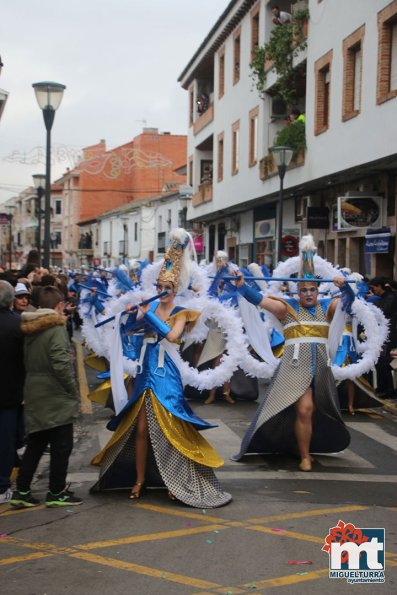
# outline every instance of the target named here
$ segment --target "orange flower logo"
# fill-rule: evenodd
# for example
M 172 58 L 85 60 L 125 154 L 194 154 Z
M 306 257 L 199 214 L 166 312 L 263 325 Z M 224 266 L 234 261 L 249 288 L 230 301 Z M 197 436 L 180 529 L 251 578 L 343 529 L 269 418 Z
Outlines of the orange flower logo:
M 368 536 L 364 536 L 361 529 L 357 529 L 351 522 L 346 524 L 342 521 L 340 519 L 336 527 L 331 528 L 329 533 L 325 539 L 325 543 L 321 550 L 330 554 L 331 544 L 332 543 L 338 542 L 342 544 L 349 542 L 360 544 L 367 542 L 369 540 Z M 348 563 L 348 552 L 342 552 L 341 563 Z M 363 552 L 359 553 L 361 557 Z

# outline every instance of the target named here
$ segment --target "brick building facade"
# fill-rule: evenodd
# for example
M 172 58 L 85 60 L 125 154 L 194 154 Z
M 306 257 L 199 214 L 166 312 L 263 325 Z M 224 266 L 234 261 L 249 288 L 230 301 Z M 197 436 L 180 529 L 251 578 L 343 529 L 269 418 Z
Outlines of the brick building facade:
M 164 187 L 182 184 L 186 181 L 186 157 L 187 149 L 186 136 L 160 132 L 155 128 L 144 128 L 141 134 L 137 136 L 130 142 L 108 151 L 104 139 L 95 145 L 83 148 L 83 158 L 75 168 L 66 172 L 58 182 L 64 184 L 63 205 L 64 219 L 63 240 L 64 264 L 70 267 L 77 266 L 80 235 L 77 225 L 78 222 L 96 218 L 100 214 L 135 200 L 160 194 Z M 93 252 L 94 247 L 87 249 Z M 89 257 L 93 254 L 85 254 Z

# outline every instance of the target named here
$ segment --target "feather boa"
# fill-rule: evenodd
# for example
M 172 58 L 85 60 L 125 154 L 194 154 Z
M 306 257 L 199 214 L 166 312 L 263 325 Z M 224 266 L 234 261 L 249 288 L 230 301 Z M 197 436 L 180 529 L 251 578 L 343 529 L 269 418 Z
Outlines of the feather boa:
M 188 384 L 200 390 L 208 390 L 216 386 L 220 386 L 229 380 L 240 364 L 242 352 L 247 351 L 248 347 L 243 331 L 241 320 L 234 309 L 209 298 L 199 300 L 195 295 L 189 300 L 185 299 L 183 303 L 184 307 L 197 309 L 200 304 L 201 316 L 195 329 L 190 333 L 185 333 L 184 339 L 194 343 L 204 341 L 208 333 L 208 328 L 205 323 L 211 319 L 215 319 L 224 332 L 226 343 L 226 353 L 222 356 L 221 363 L 215 368 L 199 372 L 182 359 L 178 352 L 173 350 L 173 358 L 181 374 L 183 384 Z M 95 353 L 109 359 L 110 351 L 108 347 L 111 343 L 114 324 L 111 322 L 96 329 L 97 318 L 93 315 L 84 320 L 82 333 L 88 345 Z M 109 299 L 106 305 L 106 316 L 101 317 L 101 319 L 114 315 L 125 309 L 128 304 L 135 305 L 149 296 L 147 292 L 137 289 L 116 298 Z M 137 361 L 133 361 L 123 356 L 123 370 L 130 375 L 135 376 L 137 368 Z M 152 277 L 149 275 L 146 281 L 150 284 Z
M 384 321 L 377 317 L 373 309 L 363 299 L 355 299 L 352 305 L 352 313 L 364 327 L 365 333 L 368 338 L 366 342 L 361 344 L 361 358 L 355 363 L 340 367 L 333 365 L 331 367 L 332 373 L 337 381 L 341 381 L 347 379 L 353 379 L 358 377 L 374 368 L 375 365 L 379 358 L 384 340 L 385 328 Z
M 386 318 L 383 313 L 378 307 L 371 303 L 366 302 L 366 306 L 373 314 L 376 320 L 378 328 L 377 329 L 377 340 L 382 346 L 388 338 L 389 332 L 389 326 L 390 322 Z M 369 345 L 369 341 L 373 341 L 375 337 L 366 335 L 366 339 L 362 342 L 358 341 L 356 347 L 358 353 L 362 353 L 367 349 Z M 355 325 L 357 324 L 356 319 L 354 319 Z
M 181 375 L 183 384 L 192 386 L 200 390 L 208 390 L 216 386 L 220 386 L 227 382 L 240 365 L 242 351 L 247 351 L 248 346 L 243 334 L 241 320 L 234 309 L 218 302 L 217 300 L 208 300 L 206 305 L 202 311 L 200 318 L 202 324 L 211 319 L 216 320 L 219 325 L 223 330 L 226 342 L 225 352 L 222 357 L 220 364 L 216 368 L 205 370 L 200 372 L 191 366 L 186 362 L 177 353 L 178 361 L 176 362 Z

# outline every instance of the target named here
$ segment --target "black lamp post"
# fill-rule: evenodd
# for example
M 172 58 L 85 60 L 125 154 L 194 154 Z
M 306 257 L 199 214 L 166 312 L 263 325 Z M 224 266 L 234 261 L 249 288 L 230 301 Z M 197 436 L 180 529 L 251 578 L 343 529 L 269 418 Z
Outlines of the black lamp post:
M 36 216 L 37 220 L 36 239 L 36 245 L 39 257 L 39 260 L 41 264 L 41 221 L 42 209 L 41 204 L 42 196 L 45 194 L 46 178 L 45 174 L 33 174 L 32 176 L 37 193 L 36 198 Z
M 280 180 L 280 186 L 277 219 L 277 241 L 276 264 L 281 261 L 282 247 L 282 238 L 283 216 L 283 182 L 286 170 L 292 158 L 293 150 L 287 146 L 276 146 L 270 148 L 276 163 Z
M 44 244 L 43 267 L 48 268 L 50 264 L 50 227 L 51 205 L 51 130 L 55 116 L 55 112 L 58 108 L 62 100 L 65 85 L 52 82 L 39 82 L 32 85 L 34 89 L 39 106 L 42 110 L 47 133 L 46 142 L 46 172 L 45 195 L 44 222 Z

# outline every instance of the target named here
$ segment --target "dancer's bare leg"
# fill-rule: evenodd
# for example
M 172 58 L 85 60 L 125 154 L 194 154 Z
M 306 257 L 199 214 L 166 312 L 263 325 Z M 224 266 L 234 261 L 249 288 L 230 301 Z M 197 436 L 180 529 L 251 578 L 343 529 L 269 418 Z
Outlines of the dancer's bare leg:
M 348 410 L 350 414 L 351 415 L 355 415 L 354 408 L 354 402 L 355 388 L 354 384 L 352 380 L 348 380 Z
M 215 387 L 211 389 L 208 397 L 204 402 L 206 405 L 214 403 L 216 398 L 216 387 Z M 213 368 L 217 367 L 220 363 L 221 358 L 222 356 L 220 355 L 213 359 Z
M 312 432 L 312 418 L 314 407 L 312 390 L 310 386 L 295 404 L 296 417 L 295 426 L 295 432 L 301 461 L 298 467 L 303 471 L 310 471 L 312 460 L 309 451 Z
M 197 364 L 200 358 L 200 356 L 203 350 L 204 344 L 205 343 L 197 343 L 193 345 L 192 352 L 192 363 L 193 367 L 197 367 Z
M 135 443 L 136 470 L 137 476 L 136 482 L 132 489 L 130 496 L 131 499 L 136 499 L 140 497 L 142 489 L 144 485 L 147 459 L 149 435 L 145 404 L 143 404 L 138 415 L 136 432 Z
M 235 402 L 233 398 L 232 398 L 230 394 L 231 387 L 231 383 L 232 382 L 228 381 L 224 383 L 223 388 L 223 400 L 230 404 L 234 404 Z

